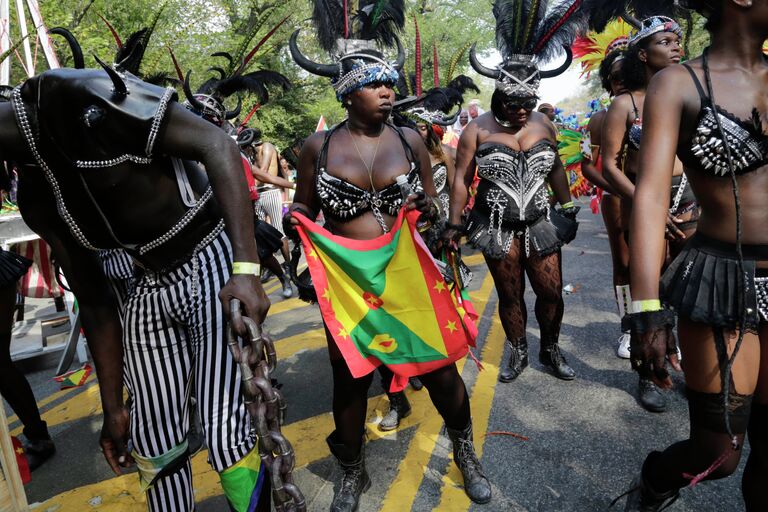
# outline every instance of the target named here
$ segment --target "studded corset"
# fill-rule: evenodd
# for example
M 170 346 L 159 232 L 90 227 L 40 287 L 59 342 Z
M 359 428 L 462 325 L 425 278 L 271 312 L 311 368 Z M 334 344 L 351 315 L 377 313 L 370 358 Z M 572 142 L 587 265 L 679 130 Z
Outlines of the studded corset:
M 497 209 L 505 221 L 518 222 L 532 222 L 548 212 L 549 205 L 546 179 L 553 167 L 557 153 L 555 146 L 550 141 L 540 141 L 526 151 L 515 150 L 499 143 L 491 142 L 481 144 L 475 154 L 481 183 L 477 193 L 485 196 L 482 202 Z
M 691 68 L 684 64 L 684 66 L 691 74 L 700 96 L 701 106 L 694 135 L 689 143 L 681 143 L 678 150 L 680 159 L 688 168 L 702 168 L 718 176 L 725 176 L 728 172 L 728 160 L 725 150 L 725 143 L 729 146 L 736 174 L 745 174 L 768 164 L 768 137 L 763 130 L 761 115 L 757 109 L 753 107 L 750 120 L 743 120 L 716 105 L 714 111 L 698 78 Z M 722 140 L 715 116 L 718 116 L 727 140 Z
M 635 119 L 627 134 L 628 145 L 635 151 L 639 151 L 642 138 L 643 122 L 633 96 L 631 92 L 629 92 L 630 98 L 632 102 Z
M 326 167 L 328 148 L 331 137 L 343 124 L 342 122 L 327 133 L 317 161 L 316 174 L 316 188 L 324 215 L 334 221 L 343 222 L 356 218 L 370 211 L 386 213 L 391 216 L 396 216 L 404 201 L 398 183 L 393 183 L 376 191 L 367 190 L 347 181 L 330 174 Z M 400 130 L 389 124 L 399 136 L 403 145 L 409 164 L 409 169 L 406 174 L 407 178 L 413 189 L 421 189 L 419 174 L 413 152 Z
M 442 162 L 438 162 L 432 167 L 432 171 L 433 179 L 434 186 L 438 195 L 448 192 L 447 181 L 448 178 L 447 173 L 447 169 L 446 165 Z

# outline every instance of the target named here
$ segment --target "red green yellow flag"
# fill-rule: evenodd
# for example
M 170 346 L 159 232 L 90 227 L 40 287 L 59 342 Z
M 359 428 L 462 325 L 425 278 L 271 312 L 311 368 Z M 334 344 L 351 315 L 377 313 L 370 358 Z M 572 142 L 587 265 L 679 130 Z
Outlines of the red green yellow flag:
M 420 375 L 448 365 L 466 355 L 470 345 L 474 346 L 477 333 L 474 310 L 462 294 L 448 285 L 415 227 L 419 212 L 402 210 L 391 231 L 372 240 L 354 240 L 334 235 L 295 211 L 300 224 L 298 228 L 323 318 L 353 376 L 360 377 L 368 374 L 381 364 L 388 366 L 395 375 L 391 391 L 405 388 L 408 377 Z

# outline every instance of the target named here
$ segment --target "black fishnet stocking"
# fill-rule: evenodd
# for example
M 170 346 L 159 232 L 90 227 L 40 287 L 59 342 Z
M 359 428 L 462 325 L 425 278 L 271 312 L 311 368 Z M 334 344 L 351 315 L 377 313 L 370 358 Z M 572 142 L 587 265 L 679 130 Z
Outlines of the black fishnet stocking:
M 535 314 L 540 328 L 542 349 L 557 343 L 560 331 L 564 310 L 564 303 L 562 297 L 562 274 L 561 255 L 559 251 L 545 256 L 532 255 L 526 259 L 525 269 L 533 290 L 536 295 Z

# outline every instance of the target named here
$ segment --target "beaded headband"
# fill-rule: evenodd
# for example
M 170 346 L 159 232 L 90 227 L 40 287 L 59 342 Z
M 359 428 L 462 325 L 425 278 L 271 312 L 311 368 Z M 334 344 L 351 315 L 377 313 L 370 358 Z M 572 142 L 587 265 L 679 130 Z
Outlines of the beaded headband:
M 350 93 L 361 89 L 371 83 L 380 82 L 394 85 L 399 78 L 399 74 L 395 68 L 389 63 L 379 58 L 369 54 L 357 53 L 351 53 L 340 58 L 340 69 L 341 67 L 341 61 L 349 59 L 356 59 L 359 64 L 345 74 L 331 81 L 336 92 L 337 99 L 341 101 L 343 97 Z
M 632 46 L 649 37 L 657 33 L 664 32 L 668 32 L 676 34 L 681 40 L 684 35 L 679 24 L 674 20 L 665 16 L 653 16 L 642 21 L 639 29 L 631 33 L 629 40 L 629 45 Z
M 221 101 L 210 95 L 206 94 L 194 94 L 193 96 L 202 109 L 195 108 L 189 101 L 184 101 L 184 106 L 190 110 L 201 116 L 212 120 L 216 123 L 221 123 L 225 118 L 226 110 Z

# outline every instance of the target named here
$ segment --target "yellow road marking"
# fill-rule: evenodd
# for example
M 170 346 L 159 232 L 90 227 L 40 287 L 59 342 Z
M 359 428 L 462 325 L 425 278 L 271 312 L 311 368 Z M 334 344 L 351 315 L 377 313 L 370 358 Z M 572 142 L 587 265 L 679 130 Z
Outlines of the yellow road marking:
M 493 323 L 489 331 L 482 354 L 482 359 L 484 370 L 479 373 L 471 391 L 474 439 L 478 441 L 476 448 L 477 455 L 481 458 L 486 438 L 491 408 L 497 385 L 499 369 L 503 355 L 503 332 L 498 316 L 494 315 Z M 455 464 L 451 463 L 447 474 L 443 475 L 443 484 L 440 503 L 435 510 L 468 510 L 472 502 L 466 495 L 463 489 L 463 480 L 460 472 Z
M 404 510 L 411 510 L 426 469 L 436 445 L 443 420 L 432 406 L 427 395 L 423 402 L 411 408 L 415 411 L 428 411 L 432 413 L 426 420 L 421 422 L 408 449 L 406 454 L 399 464 L 395 478 L 383 500 L 380 512 L 400 512 Z M 479 290 L 469 293 L 479 314 L 486 309 L 493 283 L 490 273 L 488 272 Z M 458 366 L 460 373 L 463 372 L 464 358 Z M 478 409 L 473 400 L 473 410 Z
M 58 391 L 36 402 L 40 410 L 48 404 L 57 400 L 76 391 L 80 391 L 89 384 L 94 381 L 96 377 L 96 373 L 91 373 L 84 384 L 81 386 Z M 19 420 L 18 415 L 13 415 L 8 418 L 8 423 L 11 424 Z

